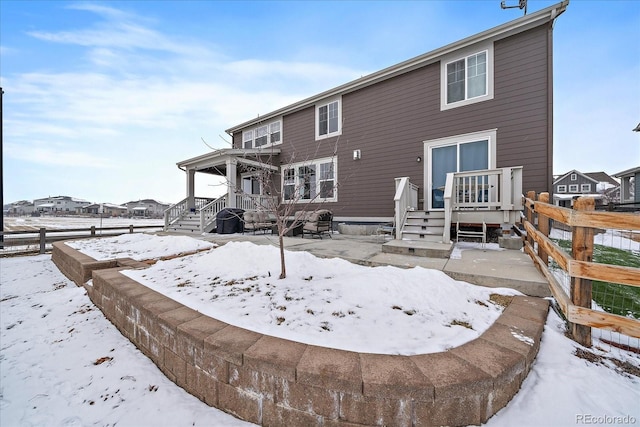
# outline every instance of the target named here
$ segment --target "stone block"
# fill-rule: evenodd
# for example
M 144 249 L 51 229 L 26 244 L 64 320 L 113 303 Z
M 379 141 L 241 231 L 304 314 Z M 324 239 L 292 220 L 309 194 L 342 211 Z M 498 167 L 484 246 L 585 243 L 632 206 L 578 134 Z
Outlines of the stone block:
M 228 383 L 229 379 L 229 362 L 220 357 L 216 353 L 200 349 L 195 352 L 194 359 L 194 365 L 208 374 L 220 382 Z
M 230 325 L 204 339 L 204 351 L 214 353 L 225 360 L 236 365 L 242 365 L 244 352 L 259 340 L 262 336 L 262 334 L 233 326 Z
M 413 407 L 412 403 L 410 399 L 388 399 L 364 396 L 357 394 L 345 393 L 341 394 L 340 407 L 340 419 L 352 423 L 370 426 L 375 425 L 382 425 L 404 427 L 409 427 L 413 425 L 412 419 Z
M 216 407 L 218 404 L 217 381 L 212 377 L 202 370 L 187 363 L 186 368 L 186 381 L 185 390 L 211 406 Z
M 307 346 L 303 344 L 296 342 L 269 336 L 263 336 L 244 352 L 243 359 L 243 365 L 256 371 L 268 373 L 294 382 L 296 378 L 296 368 Z
M 156 327 L 151 331 L 152 335 L 157 336 L 162 345 L 164 345 L 175 353 L 177 353 L 176 339 L 177 327 L 181 324 L 202 316 L 201 314 L 194 310 L 184 306 L 173 310 L 164 312 L 158 315 L 158 320 L 156 323 Z
M 289 381 L 283 380 L 276 383 L 275 403 L 283 407 L 289 408 L 330 419 L 337 419 L 339 416 L 339 410 L 340 392 Z
M 262 424 L 262 396 L 254 393 L 245 392 L 230 385 L 220 383 L 218 386 L 218 397 L 219 407 L 241 419 L 256 424 Z
M 546 321 L 548 313 L 549 303 L 547 300 L 540 298 L 525 296 L 515 296 L 512 300 L 511 304 L 504 310 L 504 313 L 512 314 L 544 324 Z
M 513 250 L 520 250 L 523 246 L 523 242 L 522 238 L 515 236 L 499 236 L 498 239 L 499 247 L 501 248 Z
M 362 393 L 362 377 L 360 365 L 360 357 L 359 353 L 308 345 L 296 369 L 296 377 L 298 383 L 316 386 L 332 390 L 343 391 L 353 393 Z
M 195 355 L 197 351 L 201 352 L 204 346 L 204 338 L 228 326 L 228 324 L 207 316 L 202 315 L 177 326 L 177 349 L 179 356 L 193 364 Z
M 423 400 L 433 400 L 434 392 L 433 385 L 417 367 L 410 357 L 402 356 L 375 354 L 360 354 L 363 385 L 363 395 L 390 398 L 404 398 L 408 397 Z
M 524 331 L 513 326 L 508 326 L 498 323 L 494 323 L 489 329 L 484 332 L 480 338 L 496 344 L 514 351 L 520 354 L 525 358 L 526 362 L 527 372 L 529 366 L 533 363 L 539 347 L 539 337 L 527 335 Z
M 266 404 L 263 408 L 262 426 L 293 426 L 316 427 L 324 426 L 323 420 L 321 416 L 316 415 L 301 411 L 288 407 L 284 407 L 278 404 Z
M 272 374 L 254 370 L 244 366 L 240 366 L 233 364 L 228 364 L 228 384 L 241 390 L 259 395 L 270 401 L 275 401 L 276 388 L 278 383 L 285 380 Z
M 186 387 L 186 361 L 178 356 L 177 354 L 170 350 L 165 348 L 164 355 L 164 367 L 171 373 L 172 373 L 175 379 L 174 382 L 178 385 L 182 387 Z

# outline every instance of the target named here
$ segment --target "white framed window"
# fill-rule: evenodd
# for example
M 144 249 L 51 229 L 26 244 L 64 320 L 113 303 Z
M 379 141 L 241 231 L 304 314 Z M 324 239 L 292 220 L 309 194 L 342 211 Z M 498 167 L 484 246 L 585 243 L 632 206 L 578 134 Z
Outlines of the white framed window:
M 577 174 L 573 173 L 570 176 L 570 180 L 572 181 L 576 181 L 577 179 Z
M 567 190 L 567 186 L 565 185 L 558 185 L 557 188 L 557 192 L 560 193 L 566 193 Z
M 444 110 L 487 100 L 493 99 L 493 45 L 491 44 L 472 51 L 468 50 L 447 56 L 441 60 L 441 110 Z
M 578 191 L 578 185 L 576 184 L 573 184 L 569 185 L 569 192 L 573 193 L 577 193 Z
M 586 193 L 592 192 L 591 191 L 591 184 L 581 184 L 581 192 Z
M 281 119 L 270 123 L 260 125 L 253 129 L 250 129 L 243 131 L 242 146 L 245 149 L 257 148 L 269 145 L 274 145 L 282 143 L 282 123 Z
M 337 160 L 333 158 L 325 158 L 312 161 L 283 166 L 282 173 L 282 192 L 284 201 L 309 202 L 333 202 L 337 201 L 336 181 L 337 167 Z
M 341 135 L 341 99 L 334 99 L 327 102 L 321 103 L 316 105 L 316 140 L 327 138 L 333 136 Z

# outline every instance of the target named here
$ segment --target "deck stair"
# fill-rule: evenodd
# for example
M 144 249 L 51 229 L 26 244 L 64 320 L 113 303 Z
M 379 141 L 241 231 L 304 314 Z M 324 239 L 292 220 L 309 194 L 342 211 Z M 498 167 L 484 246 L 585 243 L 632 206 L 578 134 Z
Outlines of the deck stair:
M 207 224 L 206 223 L 204 231 L 200 231 L 200 212 L 191 212 L 193 213 L 184 214 L 177 220 L 170 225 L 169 226 L 166 231 L 172 232 L 185 233 L 201 234 L 203 232 L 210 232 L 216 228 L 216 223 L 215 218 Z
M 407 212 L 407 217 L 404 225 L 401 231 L 402 235 L 402 240 L 413 240 L 442 243 L 445 220 L 445 215 L 443 211 L 430 211 L 432 212 L 414 210 Z

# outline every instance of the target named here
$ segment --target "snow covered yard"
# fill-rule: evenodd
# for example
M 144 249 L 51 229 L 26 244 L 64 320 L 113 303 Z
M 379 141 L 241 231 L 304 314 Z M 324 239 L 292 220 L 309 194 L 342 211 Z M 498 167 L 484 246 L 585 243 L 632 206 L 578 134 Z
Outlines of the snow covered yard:
M 115 329 L 90 302 L 83 289 L 76 287 L 59 273 L 47 256 L 0 259 L 1 360 L 0 425 L 166 425 L 248 425 L 201 403 L 165 378 L 159 370 Z M 242 326 L 243 321 L 293 340 L 316 332 L 310 340 L 338 337 L 334 346 L 349 344 L 347 332 L 356 320 L 371 323 L 357 348 L 387 340 L 402 329 L 424 328 L 423 334 L 393 342 L 387 351 L 424 352 L 424 342 L 443 334 L 434 351 L 456 345 L 456 340 L 478 332 L 499 309 L 489 300 L 485 289 L 458 282 L 449 283 L 429 270 L 357 267 L 340 260 L 318 260 L 307 253 L 288 253 L 289 279 L 278 281 L 272 248 L 236 243 L 183 258 L 161 261 L 149 269 L 126 273 L 141 275 L 140 282 L 163 282 L 163 292 L 175 299 L 186 297 L 203 308 L 215 307 L 220 300 L 228 310 L 213 309 L 221 320 Z M 640 355 L 614 349 L 596 339 L 594 349 L 582 349 L 564 335 L 564 324 L 552 310 L 547 321 L 538 358 L 522 389 L 509 405 L 490 420 L 488 425 L 577 425 L 591 417 L 625 417 L 630 425 L 640 423 L 640 380 L 637 376 Z M 105 238 L 99 243 L 84 249 L 107 253 L 111 251 Z M 170 241 L 149 243 L 157 253 L 166 254 Z M 442 285 L 444 292 L 425 287 L 425 282 Z M 435 335 L 427 340 L 423 339 L 426 332 Z M 456 300 L 462 307 L 451 307 Z M 351 334 L 351 341 L 361 332 Z M 608 359 L 614 354 L 618 362 Z

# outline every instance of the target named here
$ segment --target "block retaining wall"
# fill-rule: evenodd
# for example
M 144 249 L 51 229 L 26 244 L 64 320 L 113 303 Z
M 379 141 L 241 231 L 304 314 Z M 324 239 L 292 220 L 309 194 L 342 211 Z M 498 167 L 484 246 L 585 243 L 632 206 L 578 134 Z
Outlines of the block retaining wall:
M 261 334 L 233 326 L 204 315 L 144 286 L 121 274 L 119 270 L 147 266 L 131 260 L 118 260 L 115 267 L 109 264 L 105 269 L 96 269 L 96 261 L 63 244 L 54 246 L 53 257 L 60 270 L 74 281 L 92 271 L 92 284 L 84 284 L 90 298 L 113 324 L 175 383 L 206 403 L 248 421 L 265 426 L 355 426 L 372 425 L 409 426 L 481 424 L 506 405 L 518 391 L 536 356 L 548 310 L 548 301 L 533 297 L 515 297 L 495 323 L 477 339 L 445 352 L 408 356 L 360 353 L 313 346 Z

